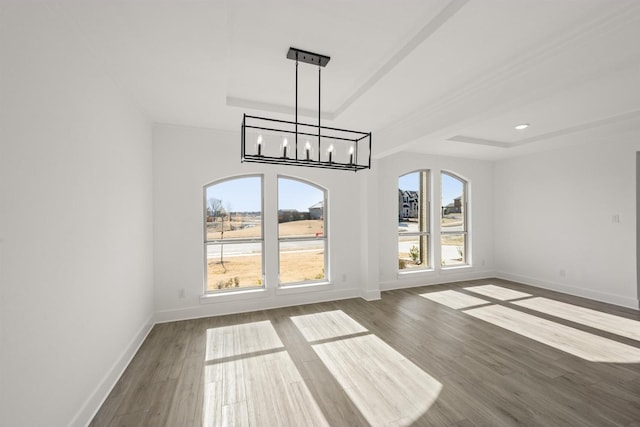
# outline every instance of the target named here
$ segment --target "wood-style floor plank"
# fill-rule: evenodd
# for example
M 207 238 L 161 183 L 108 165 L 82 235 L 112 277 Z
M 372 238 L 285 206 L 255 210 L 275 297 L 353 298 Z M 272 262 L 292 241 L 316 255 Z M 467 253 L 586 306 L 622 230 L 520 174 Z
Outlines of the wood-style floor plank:
M 459 292 L 451 290 L 445 290 L 443 291 L 433 292 L 422 294 L 420 296 L 451 308 L 456 309 L 467 308 L 475 306 L 484 305 L 489 303 L 489 301 L 469 295 Z
M 487 285 L 481 285 L 469 287 L 466 287 L 463 289 L 472 292 L 499 300 L 506 301 L 520 298 L 531 297 L 531 294 L 495 285 L 493 284 L 489 284 Z
M 384 292 L 380 301 L 346 300 L 156 325 L 92 421 L 90 426 L 361 426 L 500 427 L 523 426 L 640 427 L 640 337 L 640 312 L 501 280 L 478 280 Z
M 640 348 L 634 347 L 563 325 L 506 307 L 495 305 L 465 310 L 465 313 L 510 331 L 590 361 L 613 363 L 640 363 Z
M 604 331 L 640 341 L 640 321 L 629 319 L 587 308 L 552 300 L 548 298 L 537 297 L 519 301 L 514 301 L 513 304 L 557 317 Z

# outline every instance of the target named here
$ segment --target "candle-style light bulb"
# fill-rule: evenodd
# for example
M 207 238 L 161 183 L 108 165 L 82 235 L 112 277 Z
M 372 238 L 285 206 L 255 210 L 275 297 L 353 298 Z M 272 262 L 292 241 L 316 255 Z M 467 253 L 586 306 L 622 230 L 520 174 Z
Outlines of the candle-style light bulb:
M 354 148 L 355 147 L 351 146 L 349 151 L 350 159 L 349 163 L 352 164 L 353 164 L 353 158 Z
M 287 154 L 288 142 L 287 138 L 284 138 L 283 143 L 283 157 L 286 158 L 287 158 Z
M 305 145 L 306 157 L 307 162 L 310 158 L 310 152 L 311 146 L 308 140 Z
M 332 156 L 334 148 L 333 144 L 331 144 L 328 149 L 329 159 L 329 163 L 332 163 Z
M 263 141 L 262 135 L 259 135 L 257 141 L 257 146 L 258 156 L 262 156 L 261 155 L 262 139 Z

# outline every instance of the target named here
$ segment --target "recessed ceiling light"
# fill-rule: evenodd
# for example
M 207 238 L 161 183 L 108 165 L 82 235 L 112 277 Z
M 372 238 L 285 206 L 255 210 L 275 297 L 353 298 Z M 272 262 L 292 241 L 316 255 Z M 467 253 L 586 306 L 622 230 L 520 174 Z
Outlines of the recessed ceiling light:
M 514 128 L 517 130 L 523 130 L 529 127 L 529 124 L 525 123 L 517 125 Z

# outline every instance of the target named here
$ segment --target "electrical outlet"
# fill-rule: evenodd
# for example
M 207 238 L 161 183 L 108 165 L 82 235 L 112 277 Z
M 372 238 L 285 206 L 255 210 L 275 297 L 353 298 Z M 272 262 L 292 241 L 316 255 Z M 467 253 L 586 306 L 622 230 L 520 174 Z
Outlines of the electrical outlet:
M 566 277 L 566 273 L 565 269 L 560 269 L 559 273 L 561 277 Z
M 182 299 L 183 298 L 185 298 L 185 290 L 186 289 L 182 288 L 180 289 L 179 289 L 178 293 L 178 297 Z
M 342 282 L 346 282 L 347 280 L 347 274 L 344 274 L 343 272 L 342 277 Z

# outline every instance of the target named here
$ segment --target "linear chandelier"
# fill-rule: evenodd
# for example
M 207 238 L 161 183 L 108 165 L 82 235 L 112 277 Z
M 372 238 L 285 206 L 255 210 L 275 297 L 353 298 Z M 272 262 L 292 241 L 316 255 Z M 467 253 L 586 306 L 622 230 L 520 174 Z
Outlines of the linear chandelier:
M 244 114 L 241 129 L 241 161 L 259 163 L 300 166 L 353 171 L 369 169 L 371 165 L 371 132 L 364 132 L 321 126 L 321 69 L 329 63 L 330 57 L 290 47 L 286 57 L 296 62 L 295 91 L 295 121 L 289 121 Z M 318 65 L 318 125 L 298 122 L 298 66 L 299 62 Z

